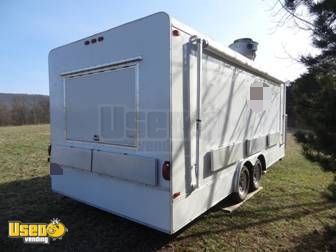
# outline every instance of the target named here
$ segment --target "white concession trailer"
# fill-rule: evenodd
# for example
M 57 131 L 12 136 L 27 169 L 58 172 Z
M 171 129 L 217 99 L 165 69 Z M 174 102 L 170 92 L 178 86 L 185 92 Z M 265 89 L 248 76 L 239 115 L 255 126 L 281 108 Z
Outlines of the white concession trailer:
M 261 70 L 249 59 L 227 47 L 222 46 L 196 31 L 180 23 L 165 13 L 160 12 L 51 50 L 49 57 L 51 128 L 51 147 L 50 168 L 52 191 L 167 233 L 174 233 L 223 199 L 232 194 L 237 201 L 244 199 L 249 191 L 258 188 L 261 175 L 269 167 L 283 157 L 285 152 L 285 86 L 283 82 Z

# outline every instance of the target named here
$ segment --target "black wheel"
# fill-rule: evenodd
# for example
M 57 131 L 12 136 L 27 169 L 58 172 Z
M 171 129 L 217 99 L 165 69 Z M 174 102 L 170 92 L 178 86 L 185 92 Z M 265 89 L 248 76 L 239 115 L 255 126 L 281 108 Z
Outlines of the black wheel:
M 243 201 L 246 197 L 249 191 L 250 183 L 250 173 L 247 167 L 245 166 L 243 166 L 240 173 L 239 179 L 236 190 L 233 194 L 234 201 L 239 202 Z
M 262 174 L 262 165 L 259 159 L 258 159 L 253 167 L 252 172 L 250 183 L 250 190 L 253 191 L 259 188 L 260 187 L 260 183 Z

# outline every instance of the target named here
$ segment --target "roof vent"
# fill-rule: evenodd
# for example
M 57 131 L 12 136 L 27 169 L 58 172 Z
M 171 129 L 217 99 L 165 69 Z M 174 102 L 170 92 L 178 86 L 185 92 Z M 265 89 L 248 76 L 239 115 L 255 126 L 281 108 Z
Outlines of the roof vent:
M 257 46 L 258 48 L 258 43 L 249 38 L 242 38 L 234 41 L 229 47 L 234 50 L 248 58 L 252 60 L 254 60 L 256 56 Z

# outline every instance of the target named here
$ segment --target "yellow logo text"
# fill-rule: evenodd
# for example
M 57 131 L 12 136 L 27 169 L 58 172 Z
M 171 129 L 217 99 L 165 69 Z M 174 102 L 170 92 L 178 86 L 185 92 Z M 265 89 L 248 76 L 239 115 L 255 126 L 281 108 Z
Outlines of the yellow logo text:
M 23 223 L 20 221 L 9 221 L 9 231 L 8 236 L 11 238 L 22 238 L 25 243 L 44 243 L 48 245 L 50 238 L 54 240 L 58 239 L 62 239 L 66 232 L 68 231 L 64 224 L 57 219 L 53 219 L 50 223 Z

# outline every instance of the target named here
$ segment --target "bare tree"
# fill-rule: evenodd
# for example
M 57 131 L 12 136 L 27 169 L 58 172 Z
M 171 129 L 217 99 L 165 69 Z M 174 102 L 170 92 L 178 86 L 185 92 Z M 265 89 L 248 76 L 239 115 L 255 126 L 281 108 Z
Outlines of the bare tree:
M 49 101 L 46 99 L 42 99 L 33 103 L 31 110 L 31 120 L 33 124 L 49 123 Z
M 0 104 L 0 126 L 5 126 L 10 124 L 10 112 L 6 104 Z
M 13 125 L 20 125 L 27 124 L 29 123 L 28 116 L 29 112 L 25 99 L 19 96 L 14 98 L 11 110 L 11 121 Z

